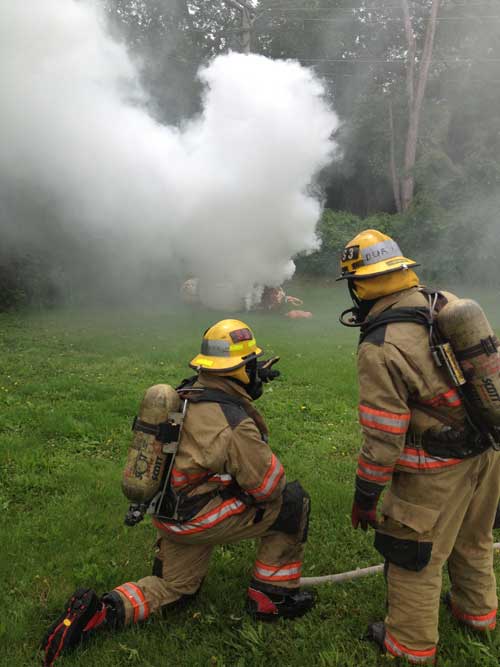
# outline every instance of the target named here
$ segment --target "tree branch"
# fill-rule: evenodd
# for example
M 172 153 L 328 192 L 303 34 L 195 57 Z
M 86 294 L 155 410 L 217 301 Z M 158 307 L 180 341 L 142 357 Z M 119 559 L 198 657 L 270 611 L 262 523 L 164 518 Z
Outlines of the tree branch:
M 246 0 L 226 0 L 224 1 L 232 5 L 241 11 L 241 10 L 246 9 L 253 13 L 255 13 L 255 7 L 254 7 Z
M 416 161 L 418 139 L 421 113 L 432 56 L 438 13 L 441 0 L 432 0 L 431 12 L 426 31 L 416 89 L 414 91 L 414 69 L 411 75 L 412 79 L 412 93 L 408 89 L 409 99 L 409 117 L 404 159 L 404 171 L 401 183 L 401 205 L 404 212 L 412 202 L 414 191 L 414 176 L 413 172 Z M 409 9 L 407 0 L 402 0 L 403 8 L 408 14 L 408 20 L 412 25 L 409 16 Z M 412 32 L 413 42 L 415 39 Z M 405 13 L 405 24 L 407 22 Z M 409 69 L 408 76 L 411 74 Z
M 406 35 L 408 48 L 407 61 L 407 76 L 406 81 L 409 107 L 412 108 L 414 101 L 415 90 L 414 77 L 415 68 L 416 46 L 416 41 L 411 19 L 408 2 L 407 0 L 401 0 L 402 9 L 403 9 L 405 31 Z
M 430 19 L 427 26 L 422 56 L 422 63 L 420 69 L 418 80 L 415 103 L 416 108 L 419 108 L 422 104 L 428 77 L 430 65 L 432 58 L 432 54 L 437 23 L 437 16 L 439 9 L 441 0 L 433 0 Z

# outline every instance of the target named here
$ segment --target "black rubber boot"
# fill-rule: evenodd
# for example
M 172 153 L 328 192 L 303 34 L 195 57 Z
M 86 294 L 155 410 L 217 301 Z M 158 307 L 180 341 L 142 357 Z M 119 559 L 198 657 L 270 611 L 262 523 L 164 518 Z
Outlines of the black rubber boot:
M 376 643 L 384 654 L 386 652 L 385 643 L 385 634 L 386 634 L 384 622 L 382 621 L 377 621 L 368 626 L 366 637 L 367 639 Z
M 246 611 L 253 617 L 259 620 L 268 621 L 272 621 L 281 618 L 291 619 L 300 617 L 312 609 L 315 603 L 315 596 L 311 591 L 305 590 L 283 588 L 259 583 L 252 581 L 247 592 L 247 596 Z
M 451 593 L 452 592 L 448 591 L 442 595 L 442 601 L 449 611 L 452 612 L 452 608 Z
M 97 628 L 110 627 L 114 628 L 123 623 L 123 603 L 117 594 L 111 593 L 99 598 L 94 590 L 81 588 L 75 591 L 65 605 L 65 610 L 49 628 L 42 641 L 41 648 L 44 652 L 44 667 L 51 667 L 60 656 L 73 650 L 84 640 L 91 636 Z

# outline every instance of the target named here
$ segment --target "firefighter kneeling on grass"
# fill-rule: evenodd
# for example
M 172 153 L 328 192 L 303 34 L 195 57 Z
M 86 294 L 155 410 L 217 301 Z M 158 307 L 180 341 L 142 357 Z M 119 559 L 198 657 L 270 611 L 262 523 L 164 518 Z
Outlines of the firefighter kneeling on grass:
M 198 593 L 208 569 L 213 546 L 253 538 L 260 538 L 253 574 L 247 593 L 247 610 L 255 617 L 263 620 L 298 617 L 311 610 L 314 600 L 312 593 L 300 590 L 299 585 L 309 514 L 309 497 L 297 481 L 287 484 L 283 467 L 267 443 L 268 432 L 264 420 L 251 402 L 261 395 L 264 382 L 279 374 L 271 368 L 274 361 L 260 363 L 257 358 L 262 354 L 248 325 L 236 320 L 223 320 L 208 329 L 203 336 L 201 352 L 189 363 L 199 374 L 183 383 L 177 390 L 185 408 L 174 456 L 171 460 L 168 495 L 175 500 L 175 510 L 153 512 L 153 523 L 159 531 L 152 576 L 125 583 L 99 598 L 92 589 L 78 589 L 68 601 L 62 614 L 49 629 L 42 643 L 46 666 L 52 665 L 59 655 L 71 649 L 99 628 L 115 629 L 147 619 L 150 615 L 190 599 Z M 147 413 L 143 411 L 133 428 L 141 434 L 156 433 L 150 440 L 158 438 L 157 426 L 141 419 Z M 168 385 L 158 385 L 147 391 L 151 415 L 162 402 L 160 389 Z M 168 429 L 175 430 L 167 422 L 163 442 L 169 441 Z M 172 512 L 176 519 L 167 518 Z
M 396 242 L 374 229 L 361 232 L 346 246 L 341 260 L 342 278 L 346 280 L 355 306 L 342 314 L 341 322 L 349 326 L 361 326 L 358 360 L 360 402 L 359 415 L 364 441 L 359 458 L 352 515 L 353 528 L 375 527 L 375 548 L 386 558 L 387 608 L 385 621 L 371 624 L 368 635 L 387 653 L 415 664 L 435 664 L 438 637 L 438 620 L 443 566 L 446 560 L 452 588 L 443 599 L 457 621 L 477 631 L 491 630 L 496 626 L 497 600 L 493 561 L 492 529 L 500 493 L 500 460 L 496 427 L 500 424 L 498 342 L 478 303 L 420 286 L 413 269 L 416 263 L 404 257 Z M 389 484 L 381 505 L 381 519 L 377 519 L 377 506 L 382 490 Z

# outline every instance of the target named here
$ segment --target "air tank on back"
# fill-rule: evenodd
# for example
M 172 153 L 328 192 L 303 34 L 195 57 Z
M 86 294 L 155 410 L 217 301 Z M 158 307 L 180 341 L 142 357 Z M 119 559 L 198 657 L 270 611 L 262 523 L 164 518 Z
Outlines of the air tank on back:
M 447 303 L 440 311 L 437 317 L 437 323 L 442 336 L 449 341 L 467 381 L 463 388 L 466 396 L 475 410 L 478 417 L 490 426 L 500 426 L 500 356 L 498 350 L 499 342 L 482 308 L 476 301 L 469 299 L 457 299 Z
M 143 431 L 150 425 L 155 426 L 168 421 L 170 414 L 179 412 L 181 401 L 176 391 L 168 384 L 159 384 L 151 387 L 147 390 L 141 403 L 137 420 L 139 420 L 138 428 L 134 428 L 133 440 L 129 449 L 122 480 L 122 490 L 124 494 L 131 502 L 141 505 L 148 504 L 159 490 L 168 456 L 163 450 L 163 443 L 158 440 L 155 434 Z

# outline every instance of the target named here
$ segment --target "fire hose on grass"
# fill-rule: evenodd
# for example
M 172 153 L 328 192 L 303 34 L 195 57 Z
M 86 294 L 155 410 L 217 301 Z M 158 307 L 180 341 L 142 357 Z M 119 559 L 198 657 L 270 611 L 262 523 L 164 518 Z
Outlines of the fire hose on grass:
M 359 578 L 369 576 L 383 571 L 385 565 L 382 564 L 336 574 L 313 577 L 302 577 L 299 584 L 306 586 L 316 586 L 329 583 L 331 584 L 340 583 L 353 580 Z M 493 549 L 496 551 L 500 551 L 500 542 L 498 542 L 493 544 Z

